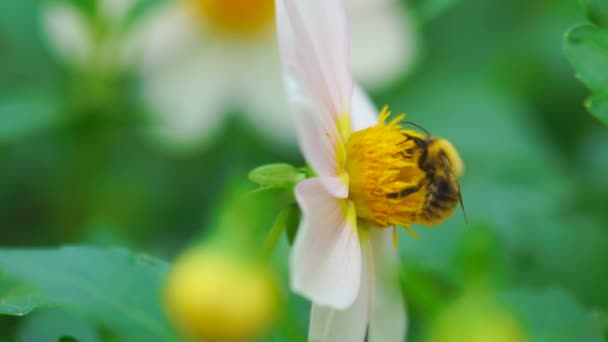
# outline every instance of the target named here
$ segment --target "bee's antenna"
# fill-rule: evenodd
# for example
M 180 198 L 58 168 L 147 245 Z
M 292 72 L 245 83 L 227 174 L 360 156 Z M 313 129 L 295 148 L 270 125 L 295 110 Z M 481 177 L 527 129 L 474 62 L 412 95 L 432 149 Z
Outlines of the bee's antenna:
M 401 123 L 405 125 L 410 125 L 415 127 L 421 130 L 425 133 L 430 137 L 431 136 L 430 132 L 421 126 L 413 122 L 409 121 L 405 121 Z
M 463 202 L 462 195 L 460 189 L 460 184 L 459 187 L 458 195 L 459 199 L 459 202 L 464 216 L 465 224 L 468 224 L 468 221 L 465 209 Z

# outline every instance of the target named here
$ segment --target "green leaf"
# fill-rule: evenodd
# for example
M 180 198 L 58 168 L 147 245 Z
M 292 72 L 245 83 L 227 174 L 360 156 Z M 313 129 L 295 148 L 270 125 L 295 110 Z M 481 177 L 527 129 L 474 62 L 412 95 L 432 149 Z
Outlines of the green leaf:
M 566 35 L 565 46 L 566 52 L 571 63 L 577 72 L 577 77 L 582 81 L 594 92 L 600 94 L 608 94 L 608 30 L 601 29 L 590 25 L 583 25 L 572 28 Z
M 606 125 L 608 125 L 608 96 L 594 95 L 587 99 L 585 103 L 585 107 L 599 120 Z
M 124 249 L 103 249 L 83 247 L 67 247 L 59 249 L 20 250 L 0 250 L 0 272 L 36 287 L 49 303 L 53 303 L 62 308 L 77 312 L 94 321 L 124 341 L 171 341 L 176 339 L 160 308 L 160 295 L 162 281 L 168 269 L 168 265 L 162 261 L 146 255 L 136 255 Z
M 593 313 L 586 311 L 574 298 L 564 291 L 555 289 L 544 291 L 536 291 L 520 289 L 503 293 L 502 298 L 509 305 L 525 324 L 531 341 L 542 342 L 567 342 L 571 341 L 584 342 L 600 342 L 604 341 L 601 328 Z
M 608 27 L 608 2 L 604 0 L 585 0 L 583 3 L 584 9 L 585 7 L 586 14 L 590 21 L 599 26 Z
M 63 341 L 98 342 L 101 340 L 99 334 L 94 326 L 76 314 L 60 310 L 55 309 L 53 310 L 43 310 L 28 316 L 20 326 L 17 336 L 21 341 Z
M 0 277 L 0 314 L 3 314 L 17 316 L 22 316 L 28 314 L 37 309 L 53 306 L 46 297 L 42 295 L 40 291 L 28 283 L 10 278 L 4 275 Z

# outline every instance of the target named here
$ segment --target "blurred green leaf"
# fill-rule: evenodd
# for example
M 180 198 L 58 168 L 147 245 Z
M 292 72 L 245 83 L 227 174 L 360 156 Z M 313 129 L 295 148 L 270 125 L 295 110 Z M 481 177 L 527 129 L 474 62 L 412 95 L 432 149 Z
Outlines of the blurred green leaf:
M 568 342 L 572 341 L 583 342 L 600 342 L 604 341 L 601 328 L 593 314 L 587 311 L 577 302 L 575 298 L 563 291 L 555 289 L 543 291 L 535 291 L 522 289 L 503 292 L 501 297 L 520 317 L 528 331 L 530 341 L 541 342 Z
M 53 61 L 49 52 L 40 13 L 43 0 L 21 0 L 19 1 L 0 1 L 0 76 L 12 75 L 12 81 L 21 82 L 25 79 L 32 80 L 36 85 L 48 80 L 47 77 L 55 71 Z
M 608 126 L 608 95 L 594 95 L 586 100 L 585 105 L 590 112 L 594 113 L 595 117 Z
M 76 339 L 72 337 L 70 337 L 62 336 L 59 340 L 58 342 L 83 342 L 80 340 Z
M 477 286 L 491 287 L 495 287 L 503 282 L 508 273 L 507 260 L 504 252 L 504 248 L 498 240 L 497 233 L 493 226 L 486 224 L 471 224 L 465 229 L 460 238 L 460 242 L 457 249 L 455 259 L 455 267 L 460 273 L 459 278 L 463 280 L 467 285 L 473 284 Z
M 406 2 L 407 6 L 412 8 L 415 14 L 423 24 L 424 23 L 431 20 L 435 18 L 454 5 L 461 0 L 407 0 Z
M 59 99 L 49 94 L 45 94 L 38 91 L 13 91 L 0 94 L 0 143 L 11 142 L 32 133 L 48 128 L 57 123 L 60 118 L 60 108 Z
M 23 281 L 19 281 L 5 276 L 0 276 L 0 314 L 19 316 L 22 316 L 28 314 L 37 309 L 52 306 L 52 305 L 46 297 L 42 295 L 40 291 L 31 285 Z
M 0 342 L 21 342 L 23 341 L 13 339 L 6 337 L 0 336 Z
M 608 2 L 604 0 L 584 0 L 583 5 L 586 11 L 586 14 L 590 21 L 599 26 L 604 27 L 608 27 Z
M 605 29 L 590 25 L 581 25 L 573 28 L 565 35 L 565 51 L 579 78 L 596 95 L 586 102 L 587 109 L 600 120 L 606 124 L 608 116 L 604 98 L 608 97 L 608 29 Z
M 146 255 L 136 255 L 124 249 L 100 249 L 84 247 L 66 247 L 61 249 L 21 250 L 0 249 L 0 271 L 20 281 L 26 282 L 39 289 L 46 298 L 61 307 L 81 313 L 99 324 L 122 340 L 129 341 L 170 341 L 176 339 L 164 316 L 160 306 L 160 296 L 162 280 L 169 266 L 164 262 Z
M 50 342 L 63 341 L 96 342 L 100 341 L 99 334 L 91 323 L 76 314 L 56 309 L 54 310 L 43 310 L 28 316 L 20 327 L 17 337 L 24 341 Z
M 601 29 L 590 25 L 582 25 L 572 28 L 566 35 L 566 52 L 572 64 L 575 68 L 577 72 L 577 76 L 593 91 L 600 94 L 608 94 L 608 30 Z
M 104 0 L 50 0 L 57 2 L 65 2 L 70 4 L 77 8 L 84 14 L 90 17 L 94 17 L 98 11 L 99 3 Z

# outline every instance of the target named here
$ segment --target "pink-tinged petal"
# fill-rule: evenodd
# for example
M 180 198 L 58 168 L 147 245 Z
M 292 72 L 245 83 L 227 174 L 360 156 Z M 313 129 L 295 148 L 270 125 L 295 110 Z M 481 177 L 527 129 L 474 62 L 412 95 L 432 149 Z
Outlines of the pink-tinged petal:
M 345 114 L 349 112 L 353 84 L 350 67 L 350 49 L 348 29 L 345 12 L 342 0 L 278 0 L 276 4 L 277 10 L 277 28 L 283 67 L 288 74 L 292 74 L 310 99 L 322 106 L 326 113 L 335 117 Z
M 340 160 L 345 154 L 345 147 L 341 140 L 339 140 L 336 134 L 331 134 L 329 126 L 326 130 L 319 130 L 319 126 L 311 119 L 313 109 L 304 102 L 296 103 L 292 102 L 293 106 L 298 106 L 300 109 L 296 111 L 295 119 L 300 147 L 305 158 L 317 174 L 325 179 L 339 179 L 344 172 L 340 166 Z M 348 194 L 348 182 L 340 186 L 347 191 L 345 195 L 343 191 L 338 192 L 343 195 L 335 196 L 343 198 Z M 334 188 L 330 184 L 336 184 L 337 182 L 326 181 L 323 183 L 328 185 L 328 191 L 335 193 Z M 346 181 L 348 180 L 341 177 Z
M 344 341 L 355 342 L 363 342 L 365 337 L 368 323 L 370 310 L 371 279 L 370 268 L 371 264 L 370 249 L 363 250 L 364 253 L 361 274 L 361 284 L 359 294 L 351 306 L 343 310 L 340 310 L 322 306 L 313 303 L 311 310 L 311 314 L 309 328 L 309 341 L 328 342 L 340 342 Z
M 324 162 L 309 160 L 317 173 L 323 176 L 335 176 L 340 166 L 334 163 L 340 158 L 340 147 L 334 147 L 344 142 L 350 130 L 349 119 L 353 84 L 350 69 L 349 39 L 345 15 L 341 0 L 277 0 L 276 5 L 276 14 L 278 38 L 282 65 L 288 100 L 298 120 L 298 128 L 305 126 L 299 135 L 306 159 L 310 158 L 311 154 L 325 151 L 327 155 L 314 157 Z M 311 134 L 310 129 L 316 133 Z M 326 148 L 316 149 L 320 146 Z
M 372 307 L 375 284 L 374 269 L 374 254 L 369 241 L 362 242 L 362 259 L 361 282 L 359 294 L 352 305 L 346 309 L 341 310 L 320 306 L 313 303 L 311 313 L 309 332 L 309 340 L 323 342 L 339 342 L 344 341 L 363 342 L 364 340 Z
M 353 204 L 343 199 L 337 199 L 328 192 L 319 178 L 312 178 L 300 182 L 296 187 L 296 198 L 302 210 L 303 218 L 293 245 L 290 263 L 290 278 L 292 289 L 318 305 L 341 309 L 349 307 L 358 295 L 361 276 L 361 252 L 356 223 L 356 214 Z
M 337 198 L 347 198 L 349 189 L 348 188 L 348 176 L 345 172 L 338 176 L 340 177 L 318 177 L 328 193 Z
M 378 112 L 371 100 L 361 87 L 356 86 L 353 93 L 352 106 L 352 113 L 351 118 L 353 131 L 357 131 L 376 125 L 378 120 Z
M 370 239 L 373 256 L 374 280 L 375 278 L 372 297 L 373 298 L 370 318 L 368 340 L 370 342 L 397 342 L 404 341 L 406 335 L 407 321 L 405 307 L 399 286 L 398 278 L 399 266 L 398 251 L 394 246 L 392 240 L 392 232 L 390 228 L 381 229 L 373 227 L 370 231 Z

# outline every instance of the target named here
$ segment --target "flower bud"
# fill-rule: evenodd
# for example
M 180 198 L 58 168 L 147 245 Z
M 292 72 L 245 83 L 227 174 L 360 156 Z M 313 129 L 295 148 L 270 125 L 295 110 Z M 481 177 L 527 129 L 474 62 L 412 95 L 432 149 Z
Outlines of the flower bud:
M 280 304 L 277 280 L 271 270 L 263 264 L 249 261 L 221 251 L 207 248 L 202 250 L 192 250 L 179 258 L 168 275 L 165 291 L 165 302 L 169 317 L 182 334 L 195 341 L 217 342 L 230 341 L 248 341 L 260 336 L 271 327 L 276 317 Z
M 438 318 L 433 326 L 428 341 L 433 342 L 458 342 L 462 341 L 475 342 L 523 342 L 528 341 L 520 322 L 513 313 L 493 298 L 483 294 L 467 294 L 448 307 Z

